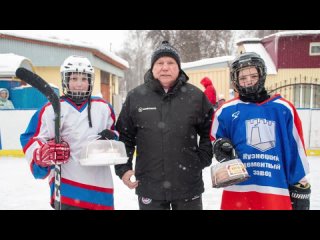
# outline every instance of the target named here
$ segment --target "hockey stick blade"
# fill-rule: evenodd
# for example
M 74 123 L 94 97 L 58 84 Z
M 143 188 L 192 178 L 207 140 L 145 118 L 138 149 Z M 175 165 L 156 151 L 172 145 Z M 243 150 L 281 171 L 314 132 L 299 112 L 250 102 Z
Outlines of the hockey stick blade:
M 53 109 L 55 113 L 55 125 L 56 123 L 55 131 L 55 137 L 56 143 L 60 143 L 60 131 L 59 133 L 60 125 L 60 102 L 59 98 L 48 83 L 39 76 L 25 68 L 18 68 L 16 71 L 16 76 L 27 83 L 34 87 L 42 93 L 49 101 L 52 105 Z

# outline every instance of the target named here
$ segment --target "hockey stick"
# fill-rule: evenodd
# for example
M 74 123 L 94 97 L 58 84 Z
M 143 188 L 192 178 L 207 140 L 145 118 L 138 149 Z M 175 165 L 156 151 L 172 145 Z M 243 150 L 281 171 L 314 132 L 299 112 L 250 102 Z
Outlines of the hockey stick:
M 60 117 L 61 113 L 59 97 L 57 95 L 46 81 L 36 74 L 24 68 L 18 68 L 16 71 L 16 76 L 27 83 L 34 87 L 42 93 L 49 101 L 52 105 L 55 115 L 55 143 L 61 143 L 60 136 Z M 54 206 L 56 210 L 61 210 L 61 197 L 60 193 L 61 177 L 61 165 L 55 164 L 55 185 L 54 200 L 55 198 Z

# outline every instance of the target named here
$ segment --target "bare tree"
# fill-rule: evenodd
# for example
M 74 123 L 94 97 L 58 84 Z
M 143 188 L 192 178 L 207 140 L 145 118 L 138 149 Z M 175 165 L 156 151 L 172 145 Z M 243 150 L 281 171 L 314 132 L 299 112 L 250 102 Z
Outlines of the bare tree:
M 148 68 L 148 58 L 151 53 L 150 46 L 150 41 L 146 37 L 147 31 L 141 30 L 130 30 L 128 34 L 127 38 L 124 43 L 124 48 L 120 51 L 117 54 L 124 59 L 129 63 L 130 67 L 125 73 L 124 81 L 126 82 L 126 92 L 141 84 L 144 80 L 144 75 Z
M 127 40 L 125 40 L 123 49 L 117 53 L 119 56 L 128 61 L 130 68 L 125 73 L 125 78 L 120 83 L 120 88 L 125 90 L 126 92 L 143 83 L 145 73 L 150 67 L 150 58 L 153 50 L 160 45 L 163 40 L 168 40 L 173 46 L 177 48 L 180 53 L 182 62 L 187 62 L 199 60 L 205 58 L 210 58 L 232 54 L 233 40 L 233 32 L 230 30 L 133 30 L 128 32 Z
M 193 61 L 201 59 L 201 52 L 200 37 L 198 32 L 200 31 L 196 30 L 178 30 L 180 31 L 176 31 L 176 45 L 180 53 L 180 56 L 183 62 Z
M 163 40 L 167 40 L 173 45 L 177 44 L 176 43 L 176 30 L 150 30 L 148 31 L 146 36 L 147 38 L 152 40 L 154 46 L 155 45 L 159 45 L 162 41 Z
M 182 62 L 187 62 L 199 60 L 203 58 L 209 58 L 227 55 L 231 54 L 233 46 L 233 32 L 230 30 L 149 30 L 147 36 L 147 38 L 151 40 L 154 48 L 160 44 L 164 40 L 168 40 L 173 46 L 177 48 L 181 56 Z
M 233 43 L 233 32 L 230 30 L 204 30 L 200 32 L 201 36 L 201 40 L 200 42 L 201 48 L 204 51 L 202 55 L 209 58 L 210 57 L 215 57 L 227 55 L 230 55 L 232 51 Z

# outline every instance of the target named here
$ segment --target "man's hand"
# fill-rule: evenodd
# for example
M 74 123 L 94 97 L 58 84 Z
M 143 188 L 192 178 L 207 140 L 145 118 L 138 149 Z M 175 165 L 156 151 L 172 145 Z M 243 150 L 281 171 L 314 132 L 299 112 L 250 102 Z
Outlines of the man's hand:
M 63 164 L 67 162 L 68 162 L 70 155 L 70 148 L 68 143 L 64 141 L 60 143 L 55 143 L 54 139 L 52 139 L 40 147 L 35 150 L 33 158 L 35 163 L 40 166 L 42 167 L 46 167 L 57 164 Z
M 138 181 L 132 181 L 131 179 L 132 175 L 134 177 L 135 172 L 132 170 L 127 171 L 122 177 L 122 180 L 123 182 L 128 188 L 133 189 L 137 187 L 138 185 Z

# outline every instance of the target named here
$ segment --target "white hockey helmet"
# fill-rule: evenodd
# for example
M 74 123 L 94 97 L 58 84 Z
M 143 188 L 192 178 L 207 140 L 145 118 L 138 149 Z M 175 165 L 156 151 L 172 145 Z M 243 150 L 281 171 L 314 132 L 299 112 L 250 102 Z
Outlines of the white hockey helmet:
M 94 74 L 94 69 L 89 60 L 85 57 L 79 56 L 73 56 L 75 55 L 68 57 L 63 63 L 60 68 L 60 70 L 62 81 L 62 85 L 63 93 L 77 103 L 82 103 L 82 102 L 90 97 L 93 89 L 95 75 Z M 89 87 L 87 91 L 80 91 L 76 92 L 74 91 L 70 91 L 69 86 L 70 75 L 73 73 L 77 73 L 86 74 L 88 79 Z

